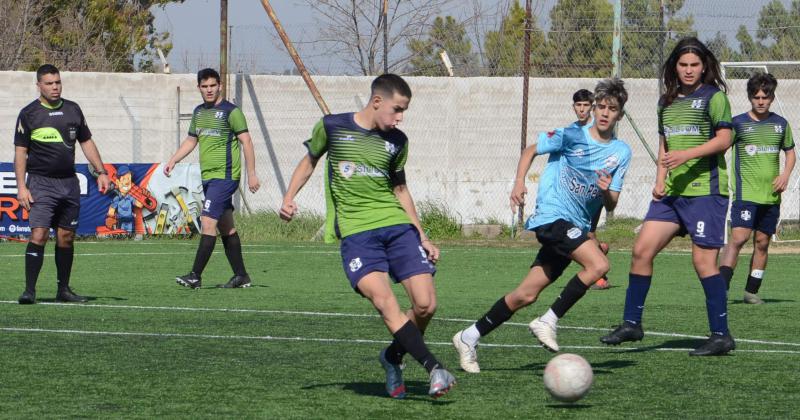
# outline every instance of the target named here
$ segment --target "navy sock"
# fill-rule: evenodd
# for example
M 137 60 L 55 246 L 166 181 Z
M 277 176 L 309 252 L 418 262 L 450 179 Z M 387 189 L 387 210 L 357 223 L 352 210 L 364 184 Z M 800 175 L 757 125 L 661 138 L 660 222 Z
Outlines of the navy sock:
M 238 276 L 246 276 L 247 274 L 244 264 L 242 255 L 241 244 L 238 232 L 236 232 L 228 236 L 222 236 L 222 240 L 226 255 L 234 274 Z
M 724 266 L 719 267 L 720 274 L 726 282 L 726 290 L 729 290 L 734 271 L 731 267 L 722 265 Z
M 577 274 L 573 276 L 552 305 L 551 308 L 555 314 L 560 320 L 566 313 L 579 299 L 585 295 L 588 288 L 579 278 Z
M 199 276 L 201 275 L 210 258 L 210 257 L 213 252 L 216 241 L 216 236 L 202 234 L 193 266 L 192 271 Z
M 706 304 L 710 329 L 712 334 L 725 335 L 729 333 L 727 322 L 727 293 L 724 279 L 719 273 L 705 278 L 700 278 L 706 297 Z
M 44 259 L 44 246 L 35 244 L 33 242 L 29 242 L 26 248 L 25 255 L 26 292 L 35 293 L 35 289 L 38 278 Z
M 505 296 L 503 296 L 494 304 L 486 314 L 475 323 L 477 329 L 481 336 L 481 337 L 485 336 L 511 318 L 514 312 L 509 308 L 505 300 Z
M 629 273 L 629 284 L 627 289 L 623 320 L 635 324 L 641 324 L 645 301 L 651 284 L 652 276 L 646 276 Z
M 63 248 L 56 246 L 55 251 L 55 259 L 57 271 L 58 290 L 66 289 L 69 285 L 74 256 L 74 247 Z
M 403 348 L 405 348 L 411 356 L 420 363 L 429 373 L 434 369 L 442 366 L 432 354 L 424 342 L 421 332 L 410 320 L 393 334 L 395 338 Z

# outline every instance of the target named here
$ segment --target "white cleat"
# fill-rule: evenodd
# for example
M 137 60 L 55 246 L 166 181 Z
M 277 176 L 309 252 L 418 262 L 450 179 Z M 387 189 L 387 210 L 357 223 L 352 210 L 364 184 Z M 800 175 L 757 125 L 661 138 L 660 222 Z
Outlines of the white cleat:
M 554 353 L 559 351 L 559 347 L 556 339 L 557 335 L 555 326 L 540 320 L 538 317 L 529 323 L 529 330 L 537 339 L 545 349 Z
M 471 346 L 462 340 L 462 335 L 463 331 L 460 331 L 452 337 L 452 342 L 459 355 L 459 360 L 461 368 L 468 373 L 480 373 L 480 368 L 477 359 L 476 346 Z

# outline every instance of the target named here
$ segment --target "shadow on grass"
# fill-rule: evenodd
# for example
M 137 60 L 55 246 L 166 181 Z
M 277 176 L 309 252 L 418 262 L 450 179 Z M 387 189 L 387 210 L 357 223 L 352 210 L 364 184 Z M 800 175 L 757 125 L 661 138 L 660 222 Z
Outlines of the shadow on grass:
M 546 405 L 546 407 L 554 409 L 580 410 L 584 409 L 588 409 L 593 407 L 593 405 L 589 404 L 564 403 L 563 403 L 555 403 Z
M 762 299 L 766 305 L 766 303 L 794 303 L 797 301 L 790 299 L 772 299 L 766 298 L 768 299 Z M 741 300 L 733 300 L 729 303 L 735 305 L 745 304 L 743 305 L 753 306 L 757 306 L 759 305 L 746 304 L 743 300 L 739 299 Z
M 300 388 L 304 390 L 312 390 L 320 388 L 339 388 L 345 391 L 349 391 L 359 395 L 384 399 L 390 399 L 386 393 L 384 382 L 339 382 L 337 383 L 327 383 L 308 385 Z M 429 383 L 420 381 L 406 381 L 406 396 L 404 400 L 419 401 L 429 402 L 438 405 L 444 405 L 453 403 L 455 401 L 445 400 L 434 400 L 427 395 Z
M 125 301 L 129 300 L 128 298 L 111 296 L 84 296 L 88 302 L 103 301 Z M 69 302 L 60 302 L 53 298 L 37 298 L 36 301 L 42 303 L 47 303 L 70 304 L 79 305 L 82 303 L 76 302 L 73 303 Z

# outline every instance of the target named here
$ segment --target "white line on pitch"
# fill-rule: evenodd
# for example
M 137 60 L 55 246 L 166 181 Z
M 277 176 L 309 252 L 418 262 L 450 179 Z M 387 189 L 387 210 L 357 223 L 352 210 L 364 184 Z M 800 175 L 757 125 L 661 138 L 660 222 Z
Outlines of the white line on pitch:
M 84 304 L 78 305 L 67 303 L 43 302 L 39 305 L 49 305 L 76 308 L 84 308 L 150 310 L 179 311 L 188 312 L 216 312 L 292 315 L 331 317 L 370 318 L 377 318 L 380 316 L 373 314 L 361 314 L 330 312 L 248 309 L 214 308 L 170 307 L 158 306 L 118 305 L 94 304 Z M 736 338 L 736 342 L 757 344 L 791 346 L 800 347 L 800 343 L 782 342 L 774 341 Z M 676 333 L 652 332 L 648 330 L 647 335 L 679 338 L 706 339 L 708 336 L 701 336 Z M 592 331 L 605 332 L 611 330 L 607 328 L 570 326 L 560 325 L 559 328 L 583 331 Z M 435 320 L 446 322 L 454 322 L 473 323 L 475 319 L 449 318 L 435 318 Z M 527 323 L 506 322 L 505 325 L 518 326 L 528 326 Z M 15 301 L 0 301 L 0 304 L 19 304 Z
M 268 336 L 226 335 L 198 334 L 170 333 L 136 332 L 125 332 L 86 330 L 2 327 L 0 331 L 22 333 L 42 333 L 88 335 L 111 336 L 124 336 L 166 338 L 200 339 L 247 340 L 270 341 L 324 342 L 331 343 L 388 344 L 389 340 L 328 338 L 302 337 L 298 336 L 292 337 Z M 561 346 L 566 349 L 587 350 L 603 350 L 617 352 L 628 352 L 644 350 L 640 348 L 610 348 L 606 346 Z M 733 350 L 737 353 L 767 353 L 800 354 L 800 351 L 786 350 Z M 482 347 L 507 348 L 537 348 L 541 346 L 520 344 L 481 344 Z M 686 348 L 647 348 L 656 351 L 678 351 L 683 352 L 693 350 Z M 453 344 L 446 342 L 428 342 L 427 345 L 438 346 L 450 346 Z

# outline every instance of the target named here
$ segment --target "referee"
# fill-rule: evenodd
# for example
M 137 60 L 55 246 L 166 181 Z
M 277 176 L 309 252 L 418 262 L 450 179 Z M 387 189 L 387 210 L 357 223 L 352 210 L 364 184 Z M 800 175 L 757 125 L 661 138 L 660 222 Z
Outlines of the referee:
M 73 242 L 78 223 L 80 204 L 79 182 L 75 172 L 75 144 L 79 144 L 85 156 L 94 168 L 99 168 L 97 185 L 100 192 L 105 193 L 109 186 L 109 178 L 103 169 L 102 161 L 82 112 L 77 103 L 61 98 L 62 85 L 59 70 L 51 64 L 44 64 L 37 69 L 37 84 L 41 96 L 21 110 L 15 128 L 15 171 L 18 187 L 18 201 L 29 213 L 31 236 L 25 254 L 25 268 L 26 288 L 18 300 L 20 304 L 35 304 L 35 287 L 44 259 L 44 248 L 52 227 L 56 230 L 55 260 L 57 271 L 58 290 L 56 296 L 57 302 L 87 302 L 87 298 L 73 293 L 69 286 L 74 251 Z

